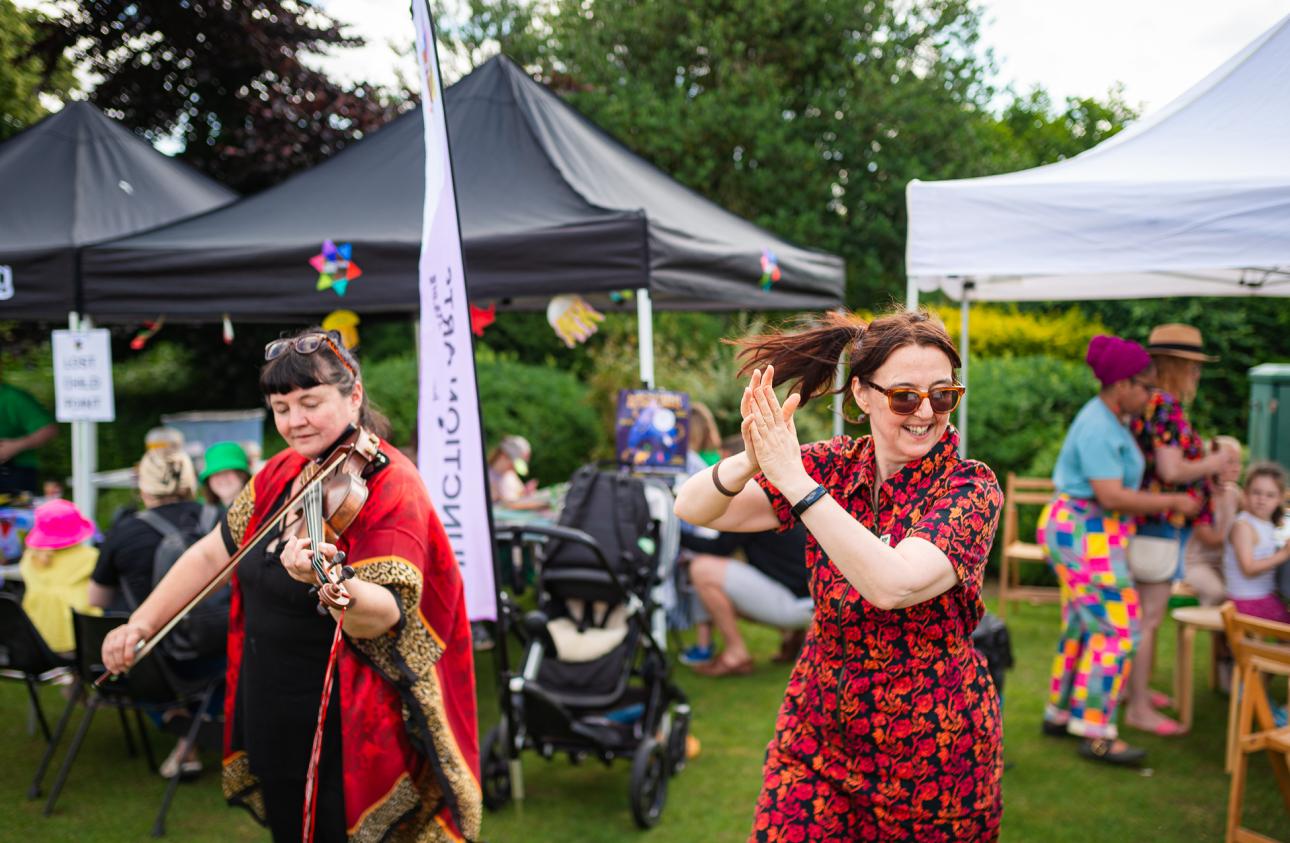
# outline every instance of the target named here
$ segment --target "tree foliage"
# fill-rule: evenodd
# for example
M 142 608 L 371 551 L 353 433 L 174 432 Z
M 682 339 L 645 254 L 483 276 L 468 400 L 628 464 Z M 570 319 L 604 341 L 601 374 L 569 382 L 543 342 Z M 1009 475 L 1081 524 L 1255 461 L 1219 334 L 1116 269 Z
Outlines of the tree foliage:
M 319 162 L 393 118 L 405 98 L 369 85 L 344 86 L 305 64 L 301 57 L 363 44 L 306 0 L 82 0 L 61 5 L 60 38 L 86 70 L 101 78 L 90 96 L 94 103 L 151 141 L 174 135 L 184 143 L 180 158 L 241 192 L 252 192 Z
M 1119 128 L 1130 113 L 1120 102 L 1073 101 L 1055 115 L 1047 98 L 1038 93 L 1012 104 L 1001 119 L 993 114 L 992 59 L 978 48 L 979 13 L 969 0 L 701 0 L 689 3 L 642 3 L 637 0 L 472 0 L 470 21 L 452 32 L 458 48 L 477 62 L 493 42 L 641 155 L 716 202 L 792 240 L 841 254 L 847 261 L 850 305 L 882 308 L 903 286 L 906 186 L 908 181 L 981 175 L 1074 153 Z
M 47 51 L 42 49 L 42 39 L 47 37 L 52 28 L 50 20 L 38 10 L 17 7 L 11 0 L 0 0 L 0 142 L 43 117 L 48 113 L 41 100 L 41 94 L 54 99 L 63 99 L 78 88 L 70 59 L 62 50 Z

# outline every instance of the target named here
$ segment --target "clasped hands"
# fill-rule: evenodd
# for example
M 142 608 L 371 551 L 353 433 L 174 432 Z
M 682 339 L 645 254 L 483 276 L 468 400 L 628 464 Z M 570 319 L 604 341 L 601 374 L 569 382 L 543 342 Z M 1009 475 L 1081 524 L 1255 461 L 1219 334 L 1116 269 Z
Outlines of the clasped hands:
M 771 484 L 786 494 L 789 487 L 802 485 L 814 486 L 802 463 L 801 448 L 795 427 L 794 414 L 801 402 L 801 394 L 793 393 L 781 405 L 773 389 L 774 366 L 753 371 L 741 400 L 742 425 L 741 430 L 747 458 L 753 471 L 760 470 Z

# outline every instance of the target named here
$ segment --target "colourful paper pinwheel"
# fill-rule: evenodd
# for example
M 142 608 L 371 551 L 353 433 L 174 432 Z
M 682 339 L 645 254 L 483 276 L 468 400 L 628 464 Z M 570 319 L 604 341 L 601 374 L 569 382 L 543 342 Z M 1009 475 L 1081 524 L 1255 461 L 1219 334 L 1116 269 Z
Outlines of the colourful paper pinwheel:
M 358 265 L 352 261 L 352 246 L 349 242 L 338 245 L 329 239 L 324 241 L 319 254 L 312 257 L 309 262 L 319 273 L 316 289 L 320 291 L 331 289 L 339 296 L 345 296 L 349 282 L 359 277 L 363 273 Z

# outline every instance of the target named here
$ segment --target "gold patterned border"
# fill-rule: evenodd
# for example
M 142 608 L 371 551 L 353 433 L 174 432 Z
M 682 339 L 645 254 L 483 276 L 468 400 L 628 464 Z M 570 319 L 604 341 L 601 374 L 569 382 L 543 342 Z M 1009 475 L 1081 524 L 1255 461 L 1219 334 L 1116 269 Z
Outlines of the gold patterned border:
M 255 482 L 248 482 L 230 506 L 225 516 L 234 542 L 240 547 L 246 538 L 246 530 L 254 510 L 255 498 Z
M 229 802 L 241 805 L 247 809 L 260 824 L 267 824 L 267 814 L 258 780 L 250 771 L 249 759 L 245 751 L 238 751 L 224 759 L 222 767 L 222 784 L 224 797 Z
M 481 787 L 463 755 L 447 722 L 439 680 L 435 666 L 444 651 L 444 641 L 430 626 L 419 609 L 424 580 L 421 570 L 405 558 L 391 556 L 363 560 L 353 563 L 357 576 L 363 580 L 394 588 L 399 594 L 405 614 L 405 621 L 395 634 L 369 639 L 349 639 L 350 643 L 398 686 L 416 703 L 420 720 L 425 722 L 440 771 L 453 792 L 460 816 L 461 831 L 470 839 L 477 838 L 482 820 Z M 434 805 L 442 795 L 437 777 L 427 776 L 421 797 Z M 414 678 L 410 688 L 398 681 L 408 670 Z M 407 615 L 413 611 L 421 623 L 407 623 Z

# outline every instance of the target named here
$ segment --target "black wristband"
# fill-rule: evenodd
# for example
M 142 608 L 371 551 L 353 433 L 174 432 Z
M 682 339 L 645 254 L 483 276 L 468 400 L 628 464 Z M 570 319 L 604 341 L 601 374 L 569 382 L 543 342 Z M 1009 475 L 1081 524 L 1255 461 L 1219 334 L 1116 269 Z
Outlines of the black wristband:
M 829 493 L 823 485 L 818 485 L 797 503 L 791 506 L 792 513 L 796 516 L 799 517 L 811 506 Z
M 714 485 L 721 494 L 728 497 L 735 497 L 739 492 L 739 490 L 731 490 L 724 486 L 719 479 L 718 472 L 719 466 L 723 460 L 719 460 L 713 465 L 711 473 Z

